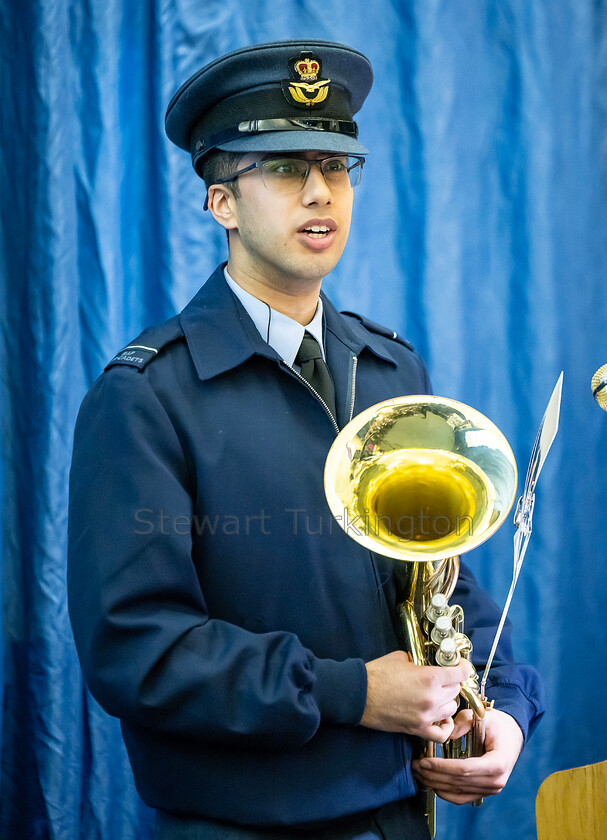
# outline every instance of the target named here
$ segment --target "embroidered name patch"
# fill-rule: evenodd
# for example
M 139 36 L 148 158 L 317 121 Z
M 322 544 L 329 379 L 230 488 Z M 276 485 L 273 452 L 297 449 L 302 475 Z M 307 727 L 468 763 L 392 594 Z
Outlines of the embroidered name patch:
M 144 346 L 134 345 L 129 345 L 117 354 L 108 364 L 105 369 L 117 364 L 122 364 L 136 367 L 141 370 L 158 353 L 157 349 Z

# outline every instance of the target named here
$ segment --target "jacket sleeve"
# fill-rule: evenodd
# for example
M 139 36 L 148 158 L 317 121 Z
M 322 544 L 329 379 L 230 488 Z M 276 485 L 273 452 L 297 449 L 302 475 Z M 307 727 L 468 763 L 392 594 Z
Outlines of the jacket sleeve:
M 531 666 L 514 662 L 511 640 L 511 625 L 507 620 L 487 680 L 487 697 L 495 701 L 495 707 L 510 714 L 518 723 L 526 741 L 539 722 L 545 710 L 543 686 L 539 675 Z M 450 601 L 461 605 L 464 611 L 464 631 L 469 637 L 473 646 L 472 659 L 481 680 L 501 615 L 501 610 L 479 586 L 468 567 L 462 563 L 456 589 Z
M 209 616 L 192 557 L 192 539 L 186 528 L 162 528 L 162 522 L 192 521 L 192 475 L 179 435 L 144 373 L 122 365 L 103 374 L 85 398 L 77 420 L 70 483 L 68 590 L 70 616 L 83 672 L 90 690 L 106 711 L 128 722 L 180 736 L 264 745 L 265 749 L 280 749 L 308 742 L 321 722 L 356 724 L 362 716 L 366 695 L 366 672 L 362 660 L 337 661 L 317 658 L 288 632 L 255 633 Z M 160 527 L 148 528 L 152 514 Z

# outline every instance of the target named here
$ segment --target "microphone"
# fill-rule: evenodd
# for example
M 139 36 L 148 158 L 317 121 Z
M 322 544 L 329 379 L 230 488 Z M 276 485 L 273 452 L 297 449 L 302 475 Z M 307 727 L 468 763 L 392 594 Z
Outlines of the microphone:
M 592 378 L 591 385 L 594 398 L 603 410 L 607 411 L 607 363 L 600 368 L 596 372 Z

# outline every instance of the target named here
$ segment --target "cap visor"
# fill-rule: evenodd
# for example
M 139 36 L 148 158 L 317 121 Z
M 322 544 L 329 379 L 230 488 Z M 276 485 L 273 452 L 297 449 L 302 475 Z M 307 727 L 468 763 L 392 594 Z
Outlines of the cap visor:
M 306 130 L 302 131 L 285 131 L 265 132 L 240 138 L 217 146 L 219 150 L 234 152 L 312 151 L 316 150 L 355 155 L 365 155 L 369 154 L 368 150 L 354 138 L 343 134 L 321 131 Z

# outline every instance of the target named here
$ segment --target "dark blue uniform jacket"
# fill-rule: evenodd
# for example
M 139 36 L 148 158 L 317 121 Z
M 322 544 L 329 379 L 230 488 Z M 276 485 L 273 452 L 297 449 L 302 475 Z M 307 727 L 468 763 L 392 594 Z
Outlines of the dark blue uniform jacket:
M 409 765 L 413 746 L 409 737 L 358 727 L 366 701 L 366 662 L 399 648 L 393 624 L 395 592 L 391 560 L 371 554 L 334 523 L 323 494 L 323 464 L 338 429 L 320 402 L 267 345 L 225 282 L 221 266 L 179 316 L 146 331 L 109 365 L 84 400 L 77 423 L 71 479 L 69 572 L 70 614 L 85 678 L 94 696 L 109 713 L 120 718 L 138 789 L 145 802 L 157 808 L 247 824 L 276 825 L 325 820 L 372 808 L 415 793 Z M 335 380 L 338 426 L 369 406 L 395 396 L 430 391 L 425 366 L 409 346 L 380 329 L 340 313 L 325 299 L 327 358 Z M 508 637 L 503 639 L 488 692 L 498 707 L 513 715 L 526 735 L 541 714 L 541 691 L 533 669 L 512 664 Z M 499 612 L 463 567 L 453 601 L 462 604 L 478 663 L 487 655 Z

